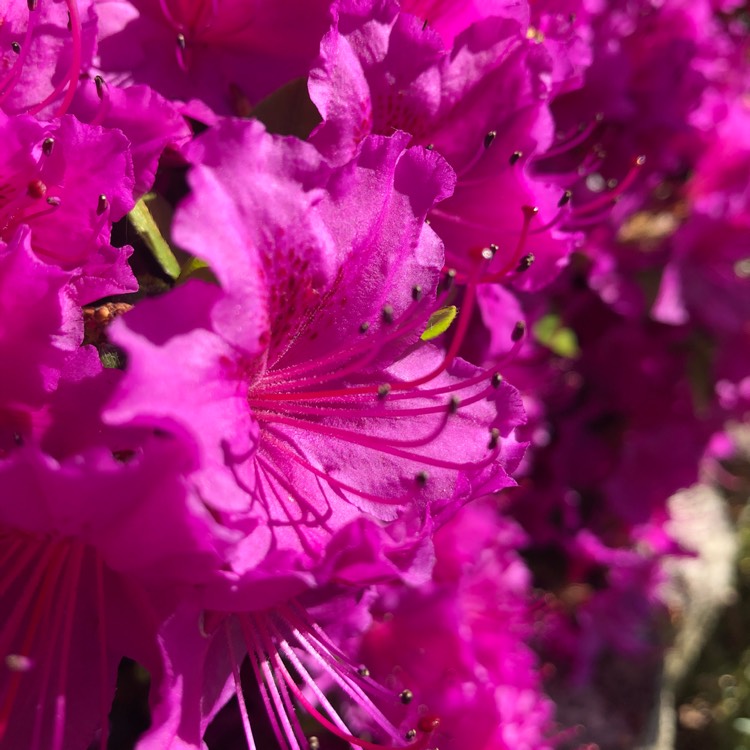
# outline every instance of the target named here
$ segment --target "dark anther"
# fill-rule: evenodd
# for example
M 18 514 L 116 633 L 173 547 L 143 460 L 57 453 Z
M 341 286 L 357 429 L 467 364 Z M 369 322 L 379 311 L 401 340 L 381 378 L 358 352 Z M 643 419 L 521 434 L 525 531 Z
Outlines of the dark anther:
M 562 207 L 566 205 L 570 202 L 572 196 L 572 192 L 570 190 L 566 190 L 563 195 L 558 202 L 558 207 Z
M 422 297 L 423 291 L 421 285 L 416 285 L 412 287 L 411 296 L 414 301 L 419 301 Z
M 389 324 L 393 323 L 394 317 L 394 312 L 393 308 L 390 304 L 386 304 L 382 310 L 382 318 L 384 323 Z
M 357 670 L 359 676 L 364 677 L 369 677 L 370 675 L 369 669 L 366 666 L 362 665 Z
M 178 33 L 176 38 L 177 44 L 180 49 L 184 51 L 186 48 L 186 39 L 183 33 Z
M 457 273 L 456 269 L 449 269 L 446 274 L 444 280 L 444 289 L 447 290 L 451 289 L 453 287 Z
M 45 156 L 50 156 L 53 150 L 55 143 L 54 138 L 48 137 L 43 141 L 42 146 L 42 151 Z
M 408 705 L 413 699 L 413 694 L 411 690 L 405 689 L 399 695 L 400 700 L 403 704 Z
M 504 379 L 501 374 L 496 372 L 492 374 L 491 380 L 491 384 L 493 388 L 498 388 Z
M 27 4 L 28 10 L 32 12 L 36 10 L 38 6 L 38 0 L 27 0 Z
M 426 471 L 421 471 L 416 474 L 415 479 L 417 483 L 420 487 L 424 487 L 426 484 L 428 479 L 428 475 Z M 409 691 L 404 691 L 407 692 Z
M 21 50 L 21 47 L 19 43 L 15 41 L 11 43 L 11 48 L 15 54 L 20 54 Z
M 51 197 L 47 197 L 46 202 L 49 205 L 55 207 L 59 206 L 61 203 L 61 199 L 57 196 L 49 196 Z
M 45 196 L 47 189 L 46 185 L 41 179 L 37 179 L 30 182 L 27 187 L 27 192 L 28 196 L 35 199 L 39 199 Z
M 535 216 L 539 213 L 539 207 L 525 205 L 521 207 L 525 218 L 529 220 Z
M 520 273 L 528 270 L 535 261 L 535 257 L 533 253 L 528 253 L 521 258 L 517 267 L 516 271 Z
M 510 156 L 509 161 L 510 165 L 512 166 L 514 165 L 522 158 L 523 154 L 521 151 L 516 151 Z
M 310 736 L 308 739 L 309 750 L 319 750 L 320 746 L 319 739 L 315 736 Z
M 426 30 L 428 23 L 428 19 L 425 19 L 423 24 L 422 27 L 422 31 Z
M 391 387 L 389 384 L 381 384 L 378 388 L 377 394 L 379 399 L 385 399 L 388 395 L 390 393 Z
M 432 152 L 435 148 L 434 144 L 428 144 L 424 147 L 428 150 Z
M 514 343 L 520 341 L 524 335 L 526 330 L 526 324 L 522 321 L 518 321 L 515 325 L 513 330 L 511 334 L 511 339 Z
M 369 322 L 364 322 L 360 325 L 359 330 L 359 332 L 363 334 L 367 332 L 369 330 L 370 324 Z
M 410 729 L 405 735 L 405 739 L 408 740 L 413 740 L 416 736 L 417 733 L 415 729 Z
M 453 395 L 450 399 L 448 403 L 448 410 L 449 414 L 456 414 L 460 405 L 460 400 L 457 396 Z
M 493 256 L 499 251 L 499 245 L 493 243 L 489 245 L 489 250 L 492 252 Z
M 94 79 L 97 95 L 99 99 L 103 99 L 104 95 L 104 80 L 102 76 L 96 75 Z
M 104 213 L 107 209 L 109 205 L 108 199 L 107 199 L 106 195 L 102 194 L 98 197 L 97 212 L 98 216 Z
M 500 436 L 500 432 L 498 428 L 491 428 L 490 433 L 490 440 L 488 446 L 491 450 L 496 448 L 498 444 Z
M 20 446 L 23 444 L 23 440 L 22 436 L 18 433 L 14 433 L 13 435 L 13 439 L 14 443 L 16 446 Z
M 495 139 L 497 135 L 496 131 L 492 130 L 487 133 L 484 138 L 484 145 L 485 149 L 489 148 Z

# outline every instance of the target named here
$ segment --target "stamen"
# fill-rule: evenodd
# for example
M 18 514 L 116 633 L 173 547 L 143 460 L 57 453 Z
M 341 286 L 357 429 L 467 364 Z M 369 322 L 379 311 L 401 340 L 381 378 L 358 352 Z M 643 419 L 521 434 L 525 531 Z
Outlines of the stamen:
M 100 194 L 98 198 L 97 209 L 97 214 L 101 215 L 108 209 L 109 203 L 106 195 Z
M 523 153 L 520 151 L 514 151 L 509 158 L 509 162 L 510 166 L 514 166 L 523 157 Z
M 511 334 L 511 340 L 515 343 L 520 341 L 523 337 L 526 331 L 526 325 L 524 321 L 518 321 L 515 325 L 513 330 Z
M 588 215 L 608 206 L 616 201 L 619 197 L 623 195 L 636 180 L 641 169 L 646 161 L 646 156 L 640 155 L 634 159 L 631 167 L 625 176 L 616 187 L 607 193 L 587 203 L 580 207 L 575 208 L 573 214 L 574 218 Z
M 516 270 L 518 273 L 522 273 L 528 270 L 532 265 L 535 260 L 535 257 L 533 253 L 529 253 L 522 257 Z
M 53 137 L 47 137 L 42 144 L 42 151 L 45 156 L 50 156 L 54 150 L 55 141 Z
M 484 139 L 484 144 L 485 150 L 489 148 L 497 136 L 497 132 L 494 130 L 488 132 Z
M 16 43 L 15 41 L 11 43 L 11 48 L 15 54 L 20 54 L 21 50 L 21 46 L 17 41 Z
M 65 0 L 70 18 L 70 27 L 72 40 L 71 62 L 68 69 L 68 73 L 48 96 L 41 102 L 28 110 L 29 114 L 36 115 L 58 96 L 67 87 L 65 95 L 60 105 L 53 115 L 60 118 L 67 111 L 74 97 L 81 68 L 82 54 L 82 32 L 77 0 Z

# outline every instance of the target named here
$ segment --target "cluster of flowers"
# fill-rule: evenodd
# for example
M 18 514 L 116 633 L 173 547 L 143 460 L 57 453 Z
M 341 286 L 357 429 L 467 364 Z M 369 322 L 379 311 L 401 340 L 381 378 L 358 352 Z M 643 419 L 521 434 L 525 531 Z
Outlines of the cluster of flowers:
M 150 673 L 150 727 L 138 738 L 138 749 L 224 747 L 205 733 L 227 703 L 248 747 L 539 750 L 598 739 L 572 728 L 549 696 L 557 687 L 594 682 L 603 658 L 652 651 L 663 556 L 680 552 L 669 533 L 667 498 L 731 450 L 722 427 L 750 410 L 750 128 L 747 18 L 732 0 L 515 0 L 9 0 L 0 17 L 0 747 L 36 750 L 106 748 L 118 666 L 127 657 Z

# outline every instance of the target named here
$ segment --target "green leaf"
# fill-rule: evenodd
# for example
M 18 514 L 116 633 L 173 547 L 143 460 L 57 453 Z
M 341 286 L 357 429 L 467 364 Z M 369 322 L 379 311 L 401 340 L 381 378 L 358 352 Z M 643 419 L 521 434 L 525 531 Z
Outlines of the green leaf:
M 180 273 L 180 266 L 173 252 L 161 232 L 146 202 L 149 196 L 144 196 L 128 215 L 130 222 L 148 247 L 165 273 L 173 279 L 179 278 Z
M 448 330 L 457 315 L 457 307 L 452 305 L 439 309 L 431 315 L 428 321 L 427 327 L 420 337 L 424 341 L 432 340 Z
M 555 314 L 548 314 L 537 321 L 533 327 L 533 334 L 537 341 L 558 356 L 566 358 L 574 358 L 579 355 L 580 349 L 575 332 L 571 329 L 563 326 L 560 317 Z
M 195 257 L 190 257 L 182 267 L 177 280 L 177 284 L 184 282 L 189 277 L 197 271 L 208 267 L 207 263 L 200 259 Z

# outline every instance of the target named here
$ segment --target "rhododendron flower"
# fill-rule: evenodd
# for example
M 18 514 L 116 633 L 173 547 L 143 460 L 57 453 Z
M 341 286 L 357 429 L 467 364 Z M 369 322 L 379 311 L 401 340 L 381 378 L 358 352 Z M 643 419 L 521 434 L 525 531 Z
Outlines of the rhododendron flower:
M 196 100 L 217 114 L 244 114 L 262 98 L 295 78 L 306 75 L 310 65 L 317 55 L 320 39 L 330 21 L 330 0 L 220 0 L 214 3 L 203 0 L 153 2 L 148 0 L 98 0 L 97 7 L 99 22 L 98 66 L 105 78 L 116 84 L 145 83 L 166 97 L 187 102 Z
M 109 711 L 118 662 L 126 655 L 146 666 L 152 675 L 155 698 L 159 694 L 165 661 L 157 641 L 157 626 L 176 604 L 179 585 L 204 583 L 219 575 L 218 534 L 211 533 L 211 517 L 192 500 L 181 478 L 191 459 L 175 441 L 141 432 L 106 428 L 99 420 L 100 407 L 112 391 L 114 371 L 102 371 L 95 352 L 86 347 L 70 357 L 46 403 L 28 410 L 24 421 L 9 422 L 0 408 L 0 435 L 13 430 L 13 444 L 0 454 L 0 482 L 4 488 L 0 505 L 0 606 L 6 614 L 0 632 L 4 660 L 0 677 L 0 741 L 13 747 L 52 748 L 87 747 L 99 726 L 101 748 L 106 747 Z
M 134 279 L 126 262 L 128 249 L 116 250 L 109 245 L 112 222 L 121 218 L 134 205 L 132 164 L 127 140 L 120 132 L 82 124 L 70 115 L 46 124 L 28 115 L 8 116 L 0 113 L 0 238 L 7 241 L 20 225 L 31 227 L 30 239 L 34 251 L 43 259 L 75 272 L 79 303 L 84 303 L 105 295 L 134 290 Z
M 432 225 L 446 245 L 446 263 L 467 277 L 476 265 L 482 248 L 492 247 L 496 258 L 483 271 L 484 281 L 510 281 L 532 289 L 553 279 L 571 248 L 565 238 L 549 233 L 564 192 L 532 180 L 525 167 L 531 156 L 546 149 L 551 138 L 549 115 L 543 101 L 547 94 L 545 75 L 550 63 L 544 49 L 526 39 L 527 14 L 514 7 L 505 14 L 479 20 L 457 35 L 451 48 L 445 48 L 439 34 L 414 15 L 399 12 L 395 2 L 362 4 L 342 4 L 338 25 L 326 35 L 321 48 L 321 63 L 311 71 L 309 90 L 324 120 L 310 138 L 328 157 L 338 162 L 350 158 L 367 132 L 390 134 L 396 129 L 411 133 L 413 142 L 430 148 L 445 156 L 458 175 L 455 193 L 428 213 Z
M 419 700 L 442 718 L 434 738 L 440 747 L 486 749 L 505 748 L 539 750 L 552 747 L 552 703 L 540 693 L 540 681 L 532 651 L 523 642 L 531 636 L 533 626 L 529 571 L 515 550 L 527 541 L 518 526 L 500 516 L 496 504 L 479 502 L 466 507 L 435 536 L 437 563 L 431 583 L 418 589 L 381 587 L 381 599 L 374 604 L 375 621 L 362 640 L 360 656 L 373 675 L 396 690 L 403 690 L 409 695 L 419 688 Z
M 231 524 L 241 524 L 247 535 L 241 567 L 262 569 L 267 554 L 294 553 L 303 569 L 315 564 L 333 533 L 364 513 L 384 524 L 404 524 L 389 543 L 403 557 L 410 541 L 424 543 L 432 523 L 480 490 L 489 492 L 511 483 L 505 467 L 514 467 L 522 452 L 511 436 L 522 416 L 512 388 L 456 358 L 457 339 L 447 354 L 418 338 L 440 301 L 433 297 L 443 263 L 440 244 L 422 219 L 434 200 L 451 188 L 452 176 L 442 160 L 426 151 L 403 151 L 404 137 L 369 140 L 357 161 L 332 175 L 308 145 L 265 135 L 259 125 L 231 122 L 197 140 L 193 156 L 201 161 L 191 174 L 193 193 L 177 215 L 174 234 L 182 245 L 208 261 L 224 288 L 193 283 L 159 299 L 141 304 L 123 320 L 114 337 L 129 353 L 129 368 L 122 393 L 109 418 L 190 435 L 201 451 L 202 467 L 193 479 L 205 500 Z M 202 220 L 207 210 L 221 217 L 218 233 Z M 164 372 L 161 390 L 154 392 L 155 373 Z

